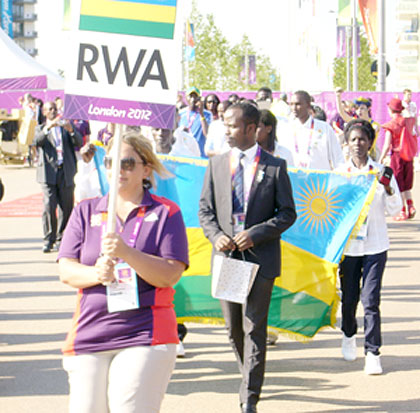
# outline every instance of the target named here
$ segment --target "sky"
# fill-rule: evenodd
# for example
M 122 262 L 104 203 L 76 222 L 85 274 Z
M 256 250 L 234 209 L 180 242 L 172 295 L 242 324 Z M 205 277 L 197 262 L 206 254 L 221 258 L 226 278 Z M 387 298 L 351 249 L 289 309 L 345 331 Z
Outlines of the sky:
M 269 56 L 273 65 L 279 68 L 287 36 L 285 29 L 286 26 L 282 20 L 286 17 L 279 10 L 280 0 L 238 0 L 196 0 L 197 7 L 203 15 L 213 14 L 216 24 L 228 40 L 233 44 L 240 43 L 245 33 L 257 51 L 261 51 L 265 55 Z

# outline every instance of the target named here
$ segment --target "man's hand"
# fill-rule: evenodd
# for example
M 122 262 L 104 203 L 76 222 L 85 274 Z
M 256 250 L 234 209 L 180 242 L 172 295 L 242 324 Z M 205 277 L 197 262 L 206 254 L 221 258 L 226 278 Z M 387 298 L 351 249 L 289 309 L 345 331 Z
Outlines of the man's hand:
M 110 285 L 115 279 L 114 272 L 114 268 L 116 261 L 107 256 L 100 256 L 95 263 L 95 267 L 98 281 L 104 285 Z
M 200 99 L 197 102 L 196 106 L 200 115 L 203 115 L 204 113 L 204 100 Z
M 96 146 L 91 143 L 87 143 L 80 149 L 80 153 L 84 162 L 88 163 L 92 160 L 96 150 Z
M 217 240 L 214 247 L 215 247 L 216 250 L 220 252 L 222 251 L 233 250 L 235 249 L 235 244 L 231 238 L 225 235 L 221 235 Z
M 253 247 L 254 245 L 248 231 L 244 230 L 235 235 L 233 239 L 233 241 L 236 245 L 237 249 L 241 252 L 248 249 Z

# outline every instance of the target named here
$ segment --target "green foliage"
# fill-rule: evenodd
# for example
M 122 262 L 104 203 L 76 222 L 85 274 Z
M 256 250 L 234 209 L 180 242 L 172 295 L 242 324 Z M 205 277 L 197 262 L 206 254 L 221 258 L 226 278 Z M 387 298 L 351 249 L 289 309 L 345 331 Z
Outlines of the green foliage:
M 360 37 L 360 42 L 361 56 L 357 59 L 358 79 L 358 91 L 374 91 L 376 88 L 376 80 L 371 73 L 371 66 L 374 60 L 374 59 L 369 52 L 368 41 L 362 34 Z M 341 58 L 335 58 L 333 63 L 334 75 L 333 81 L 334 87 L 340 87 L 345 91 L 347 87 L 347 66 L 346 57 Z M 351 60 L 350 76 L 352 86 L 353 62 Z
M 185 88 L 192 84 L 203 90 L 257 90 L 263 86 L 267 86 L 274 90 L 279 90 L 280 80 L 277 72 L 271 63 L 269 57 L 257 52 L 245 34 L 241 43 L 232 46 L 214 22 L 214 16 L 210 14 L 203 16 L 197 9 L 194 1 L 189 21 L 194 25 L 195 43 L 195 61 L 185 62 L 184 71 L 184 83 Z M 256 55 L 257 84 L 248 85 L 239 78 L 241 58 L 246 55 Z

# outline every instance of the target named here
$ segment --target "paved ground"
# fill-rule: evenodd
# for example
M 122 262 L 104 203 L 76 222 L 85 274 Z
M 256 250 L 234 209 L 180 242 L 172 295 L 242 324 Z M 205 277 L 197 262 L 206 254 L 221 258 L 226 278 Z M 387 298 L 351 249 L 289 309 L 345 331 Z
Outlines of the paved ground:
M 340 358 L 340 330 L 328 329 L 318 334 L 312 342 L 304 344 L 282 338 L 277 345 L 269 349 L 266 379 L 259 408 L 260 412 L 416 412 L 420 411 L 420 278 L 420 227 L 419 219 L 409 222 L 399 223 L 389 222 L 392 246 L 385 276 L 382 297 L 383 333 L 384 345 L 382 351 L 383 376 L 364 376 L 363 367 L 362 333 L 358 334 L 359 358 L 350 364 Z M 0 218 L 0 413 L 63 413 L 67 411 L 67 396 L 68 388 L 65 374 L 61 367 L 60 347 L 70 323 L 75 301 L 75 291 L 59 283 L 55 261 L 56 254 L 41 254 L 41 218 Z M 189 333 L 186 339 L 187 358 L 178 361 L 160 413 L 229 413 L 238 411 L 237 392 L 240 380 L 233 354 L 222 327 L 189 324 Z M 41 192 L 35 181 L 35 170 L 30 168 L 0 166 L 0 176 L 6 184 L 5 201 Z M 416 203 L 420 208 L 420 189 L 415 194 Z

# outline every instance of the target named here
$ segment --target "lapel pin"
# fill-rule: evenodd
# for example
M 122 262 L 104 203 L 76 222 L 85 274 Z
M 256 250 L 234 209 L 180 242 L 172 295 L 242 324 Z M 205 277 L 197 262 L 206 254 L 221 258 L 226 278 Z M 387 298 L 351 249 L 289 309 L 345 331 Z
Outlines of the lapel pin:
M 257 178 L 257 182 L 259 183 L 263 180 L 265 172 L 263 170 L 259 170 L 258 173 Z

